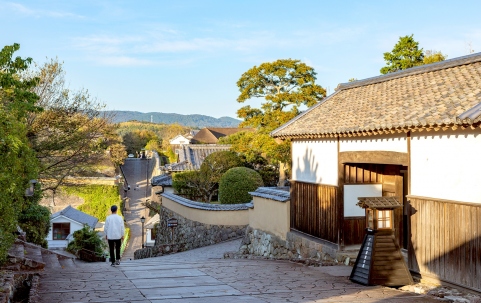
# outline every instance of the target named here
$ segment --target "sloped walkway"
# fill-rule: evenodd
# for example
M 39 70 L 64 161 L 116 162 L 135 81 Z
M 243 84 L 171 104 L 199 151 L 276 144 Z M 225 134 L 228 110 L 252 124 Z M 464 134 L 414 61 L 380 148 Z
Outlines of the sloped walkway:
M 39 291 L 40 302 L 50 303 L 63 302 L 113 302 L 160 303 L 171 302 L 175 303 L 198 302 L 220 303 L 229 302 L 351 302 L 440 302 L 429 297 L 382 287 L 366 287 L 352 283 L 347 278 L 351 268 L 340 266 L 315 268 L 289 262 L 262 260 L 240 260 L 222 259 L 223 252 L 237 250 L 240 244 L 237 240 L 162 257 L 122 262 L 120 266 L 112 267 L 107 263 L 86 264 L 73 270 L 67 268 L 57 269 L 47 269 L 41 276 Z

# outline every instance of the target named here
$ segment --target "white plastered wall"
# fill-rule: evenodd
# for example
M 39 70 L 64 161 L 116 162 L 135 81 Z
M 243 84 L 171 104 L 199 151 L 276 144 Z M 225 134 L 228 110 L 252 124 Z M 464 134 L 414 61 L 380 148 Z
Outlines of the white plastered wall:
M 297 181 L 313 183 L 338 186 L 338 160 L 337 139 L 327 139 L 325 140 L 296 140 L 292 142 L 292 180 Z
M 79 223 L 68 218 L 63 216 L 59 216 L 50 221 L 50 229 L 46 239 L 47 239 L 49 247 L 53 248 L 58 247 L 66 247 L 68 243 L 67 242 L 66 240 L 53 240 L 53 223 L 70 223 L 70 234 L 73 234 L 74 232 L 83 228 L 83 225 L 79 224 Z
M 371 136 L 365 137 L 343 138 L 340 139 L 340 152 L 357 151 L 388 151 L 408 153 L 406 134 L 393 134 L 393 135 Z
M 474 131 L 458 131 L 426 133 L 413 133 L 411 137 L 411 194 L 417 196 L 427 197 L 465 202 L 470 202 L 481 203 L 481 130 L 478 129 Z

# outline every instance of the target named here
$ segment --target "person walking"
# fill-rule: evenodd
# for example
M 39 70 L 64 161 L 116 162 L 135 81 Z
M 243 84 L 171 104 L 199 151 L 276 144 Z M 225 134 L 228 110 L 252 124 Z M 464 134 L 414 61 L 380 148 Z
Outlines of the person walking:
M 123 218 L 117 214 L 117 206 L 112 204 L 111 209 L 112 214 L 108 216 L 105 222 L 104 229 L 105 235 L 109 245 L 111 266 L 120 265 L 120 253 L 121 243 L 124 238 L 125 231 L 124 222 Z M 115 255 L 114 252 L 114 247 L 115 249 Z

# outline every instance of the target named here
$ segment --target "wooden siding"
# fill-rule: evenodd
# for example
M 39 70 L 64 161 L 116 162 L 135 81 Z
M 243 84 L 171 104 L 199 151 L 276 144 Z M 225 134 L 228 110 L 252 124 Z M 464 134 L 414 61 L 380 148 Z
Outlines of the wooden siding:
M 374 183 L 382 183 L 383 179 L 383 169 L 384 169 L 382 165 L 372 164 L 344 164 L 344 184 Z
M 343 227 L 344 235 L 343 233 L 344 241 L 344 245 L 349 245 L 360 244 L 365 235 L 366 221 L 364 216 L 360 217 L 345 217 L 343 221 Z
M 337 244 L 340 224 L 340 214 L 342 214 L 342 207 L 339 206 L 337 197 L 338 193 L 338 188 L 334 186 L 297 182 L 291 182 L 291 213 L 290 220 L 291 228 L 328 241 Z
M 481 204 L 466 203 L 421 197 L 407 196 L 410 203 L 408 210 L 411 232 L 408 250 L 409 256 L 408 266 L 412 271 L 429 276 L 435 276 L 444 281 L 481 291 Z

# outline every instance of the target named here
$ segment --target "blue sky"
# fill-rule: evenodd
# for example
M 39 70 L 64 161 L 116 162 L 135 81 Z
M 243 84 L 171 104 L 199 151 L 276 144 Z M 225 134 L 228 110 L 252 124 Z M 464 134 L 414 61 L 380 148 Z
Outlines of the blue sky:
M 379 75 L 379 70 L 384 64 L 382 52 L 390 51 L 400 36 L 413 34 L 422 48 L 441 51 L 450 58 L 466 55 L 470 46 L 476 52 L 481 51 L 481 1 L 289 1 L 251 0 L 135 1 L 0 1 L 0 46 L 15 43 L 22 45 L 18 55 L 33 58 L 38 64 L 55 57 L 64 62 L 67 80 L 72 89 L 85 88 L 112 110 L 124 110 L 236 117 L 236 110 L 245 105 L 258 106 L 259 100 L 241 104 L 236 101 L 239 93 L 236 84 L 242 73 L 255 65 L 284 58 L 299 59 L 316 69 L 318 83 L 332 93 L 337 85 L 353 77 L 360 79 Z

